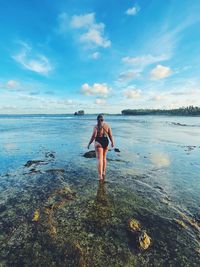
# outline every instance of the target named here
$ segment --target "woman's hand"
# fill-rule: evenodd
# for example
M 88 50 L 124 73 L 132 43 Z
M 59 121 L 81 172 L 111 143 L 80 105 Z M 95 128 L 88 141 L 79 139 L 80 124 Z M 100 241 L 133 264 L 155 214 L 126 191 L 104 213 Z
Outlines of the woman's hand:
M 111 146 L 113 149 L 114 145 L 114 142 L 111 142 Z
M 87 149 L 89 149 L 90 145 L 91 144 L 88 144 Z

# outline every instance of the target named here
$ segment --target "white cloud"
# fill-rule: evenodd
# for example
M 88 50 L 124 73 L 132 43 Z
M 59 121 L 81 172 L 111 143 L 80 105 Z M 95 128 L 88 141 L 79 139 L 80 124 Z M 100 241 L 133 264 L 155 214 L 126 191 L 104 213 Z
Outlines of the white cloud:
M 71 99 L 61 99 L 54 97 L 39 96 L 35 95 L 23 94 L 19 94 L 18 97 L 18 99 L 30 102 L 33 102 L 42 104 L 46 106 L 52 106 L 50 105 L 58 106 L 62 105 L 64 106 L 69 105 L 73 105 L 75 102 Z
M 169 58 L 166 55 L 154 56 L 150 54 L 147 54 L 149 55 L 145 55 L 136 57 L 128 57 L 130 56 L 124 57 L 123 56 L 122 61 L 127 64 L 138 65 L 142 65 L 144 66 L 152 64 L 158 62 L 167 60 Z
M 32 52 L 32 48 L 27 45 L 28 44 L 23 44 L 23 46 L 21 50 L 18 54 L 14 55 L 13 58 L 14 59 L 24 67 L 24 68 L 34 72 L 38 73 L 42 75 L 46 75 L 53 69 L 52 66 L 49 61 L 48 58 L 41 54 L 36 53 Z
M 71 22 L 70 24 L 72 28 L 81 28 L 86 27 L 84 28 L 89 28 L 95 24 L 95 14 L 93 13 L 87 13 L 89 14 L 81 15 L 76 15 L 72 16 Z
M 134 6 L 131 8 L 127 9 L 125 13 L 128 15 L 134 16 L 135 15 L 140 11 L 140 7 Z
M 17 81 L 13 80 L 9 80 L 6 84 L 6 87 L 10 89 L 15 89 L 19 87 L 20 85 L 21 84 Z
M 187 81 L 183 80 L 182 81 L 181 83 L 180 83 L 178 88 L 175 87 L 175 88 L 169 91 L 168 90 L 168 94 L 172 96 L 177 96 L 179 97 L 184 96 L 182 97 L 187 96 L 194 96 L 198 97 L 199 96 L 200 98 L 200 88 L 199 86 L 194 84 L 193 86 L 193 84 L 189 85 L 190 81 L 188 79 Z
M 172 74 L 172 70 L 168 67 L 162 65 L 158 65 L 150 72 L 150 76 L 152 80 L 156 80 L 165 78 L 171 75 Z
M 104 37 L 103 37 L 102 33 L 103 32 L 98 29 L 92 28 L 87 31 L 89 32 L 83 33 L 80 37 L 80 41 L 87 44 L 96 44 L 94 45 L 102 47 L 106 48 L 110 46 L 111 44 L 110 40 L 109 40 Z
M 99 58 L 100 57 L 100 53 L 98 52 L 94 52 L 91 56 L 91 58 L 95 60 Z
M 70 25 L 72 29 L 75 29 L 80 31 L 80 36 L 79 41 L 87 45 L 87 47 L 91 48 L 96 47 L 101 47 L 106 48 L 110 46 L 111 45 L 111 41 L 106 37 L 105 36 L 104 32 L 105 26 L 105 24 L 101 23 L 96 23 L 95 14 L 96 13 L 87 13 L 89 14 L 81 15 L 76 15 L 72 16 L 71 20 Z M 61 26 L 64 22 L 60 22 Z
M 111 90 L 107 85 L 106 83 L 101 84 L 97 83 L 95 83 L 91 86 L 90 86 L 86 83 L 82 85 L 81 90 L 84 94 L 89 95 L 104 95 L 106 96 L 109 92 Z
M 0 108 L 0 110 L 13 110 L 17 109 L 17 106 L 13 105 L 1 105 Z
M 173 57 L 176 51 L 178 45 L 180 41 L 183 36 L 183 31 L 187 29 L 189 27 L 198 22 L 199 22 L 200 18 L 196 9 L 196 12 L 192 11 L 190 14 L 189 9 L 187 9 L 187 14 L 183 15 L 183 12 L 182 14 L 184 19 L 182 19 L 178 22 L 174 28 L 174 25 L 170 23 L 170 17 L 162 24 L 153 32 L 151 34 L 152 37 L 150 39 L 144 40 L 145 50 L 155 54 L 164 54 L 170 59 Z
M 160 101 L 166 99 L 166 96 L 162 95 L 157 95 L 153 96 L 150 100 L 155 101 Z
M 105 104 L 106 103 L 105 99 L 96 99 L 95 102 L 95 104 L 100 105 Z
M 140 73 L 134 70 L 129 70 L 125 72 L 124 72 L 119 75 L 118 81 L 121 82 L 132 80 L 132 79 L 137 78 L 140 76 Z
M 126 90 L 124 92 L 124 96 L 129 99 L 136 99 L 141 97 L 141 90 L 131 89 Z

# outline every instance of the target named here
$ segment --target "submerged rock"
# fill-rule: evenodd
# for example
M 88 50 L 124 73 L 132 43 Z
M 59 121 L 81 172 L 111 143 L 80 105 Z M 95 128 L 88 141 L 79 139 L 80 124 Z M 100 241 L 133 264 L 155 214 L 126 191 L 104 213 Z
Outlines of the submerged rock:
M 128 230 L 135 232 L 141 230 L 141 226 L 139 222 L 140 221 L 138 221 L 135 219 L 130 219 L 128 222 Z
M 74 192 L 67 186 L 64 187 L 54 191 L 48 198 L 47 202 L 45 203 L 44 210 L 44 215 L 46 223 L 49 229 L 48 231 L 51 236 L 53 236 L 57 234 L 57 221 L 54 217 L 54 213 L 70 201 L 74 199 L 76 195 L 76 192 Z
M 55 158 L 55 152 L 46 152 L 45 155 L 46 158 Z
M 151 243 L 151 239 L 149 235 L 147 234 L 145 230 L 142 230 L 141 225 L 139 221 L 135 219 L 130 219 L 128 222 L 128 229 L 127 229 L 130 234 L 130 240 L 132 244 L 136 248 L 143 251 L 149 248 L 149 247 Z
M 59 169 L 60 168 L 56 169 L 50 169 L 46 170 L 46 173 L 53 173 L 51 174 L 56 173 L 65 173 L 65 170 L 61 168 Z
M 0 204 L 0 212 L 4 212 L 7 208 L 6 209 L 6 205 L 2 204 Z
M 141 231 L 138 239 L 138 246 L 141 250 L 145 250 L 148 249 L 151 243 L 151 239 L 145 231 Z
M 84 157 L 89 158 L 96 158 L 96 154 L 95 150 L 90 150 L 92 151 L 89 151 L 83 154 Z M 117 148 L 115 148 L 114 151 L 119 153 L 121 151 Z M 123 161 L 118 159 L 116 160 L 114 161 Z M 111 149 L 107 150 L 110 151 L 111 151 Z
M 200 256 L 200 248 L 196 248 L 195 250 Z
M 182 221 L 177 219 L 175 219 L 175 222 L 179 225 L 183 227 L 185 229 L 187 229 L 188 228 L 186 224 Z
M 85 153 L 84 154 L 83 156 L 87 158 L 96 158 L 96 154 L 95 150 L 90 150 L 92 151 L 89 151 Z
M 44 164 L 45 161 L 41 160 L 28 160 L 24 166 L 27 167 L 29 167 L 33 165 L 38 165 L 42 163 Z
M 163 192 L 164 192 L 164 189 L 160 186 L 155 186 L 154 188 L 159 190 Z
M 32 221 L 34 222 L 38 222 L 40 218 L 40 213 L 38 209 L 34 212 L 34 213 Z
M 188 125 L 180 123 L 172 122 L 171 124 L 179 126 L 186 126 Z

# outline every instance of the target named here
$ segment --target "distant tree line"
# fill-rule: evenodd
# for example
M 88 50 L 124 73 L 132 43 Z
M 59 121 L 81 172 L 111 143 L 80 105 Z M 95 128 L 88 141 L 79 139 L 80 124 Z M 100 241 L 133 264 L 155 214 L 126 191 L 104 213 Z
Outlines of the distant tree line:
M 121 111 L 122 115 L 169 115 L 186 116 L 200 116 L 200 107 L 188 106 L 190 107 L 179 107 L 181 108 L 167 110 L 163 109 L 126 109 Z

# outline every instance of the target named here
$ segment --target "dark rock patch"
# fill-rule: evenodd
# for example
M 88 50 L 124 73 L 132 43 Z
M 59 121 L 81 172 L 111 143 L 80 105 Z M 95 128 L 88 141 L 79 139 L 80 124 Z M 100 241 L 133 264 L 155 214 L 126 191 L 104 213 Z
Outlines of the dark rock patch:
M 91 151 L 84 153 L 83 157 L 84 156 L 86 158 L 96 158 L 96 154 L 95 150 L 91 150 Z
M 40 160 L 28 160 L 24 166 L 29 168 L 30 167 L 33 165 L 38 166 L 36 165 L 44 164 L 48 164 L 44 162 L 46 161 Z
M 55 158 L 55 152 L 46 152 L 45 155 L 46 158 Z

